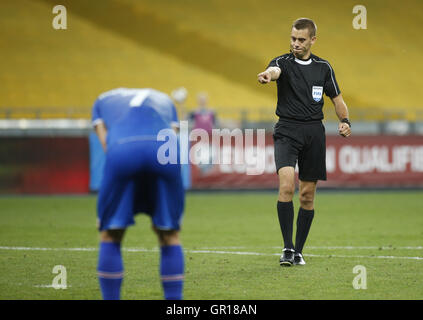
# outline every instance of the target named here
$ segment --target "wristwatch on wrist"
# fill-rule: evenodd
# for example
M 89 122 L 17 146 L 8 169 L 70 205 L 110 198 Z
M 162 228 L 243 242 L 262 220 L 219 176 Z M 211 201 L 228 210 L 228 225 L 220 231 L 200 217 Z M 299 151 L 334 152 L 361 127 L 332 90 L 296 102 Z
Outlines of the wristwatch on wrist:
M 348 118 L 344 118 L 340 121 L 343 123 L 347 123 L 351 129 L 351 124 Z

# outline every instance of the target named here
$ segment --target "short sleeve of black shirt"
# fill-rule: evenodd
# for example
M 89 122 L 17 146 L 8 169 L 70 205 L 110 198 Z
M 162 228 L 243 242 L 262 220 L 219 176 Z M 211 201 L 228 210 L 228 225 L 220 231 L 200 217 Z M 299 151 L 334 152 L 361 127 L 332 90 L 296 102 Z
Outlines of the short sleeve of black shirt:
M 267 68 L 272 67 L 278 67 L 282 69 L 283 69 L 283 65 L 282 64 L 284 57 L 289 56 L 286 54 L 281 56 L 276 57 L 270 61 L 267 67 Z
M 277 61 L 276 63 L 277 58 L 275 58 L 271 60 L 267 67 L 267 68 L 272 67 L 279 67 L 279 65 L 277 65 Z
M 325 61 L 324 63 L 326 63 L 328 67 L 328 71 L 325 79 L 324 88 L 324 92 L 328 97 L 333 98 L 339 95 L 340 91 L 333 69 L 329 63 Z

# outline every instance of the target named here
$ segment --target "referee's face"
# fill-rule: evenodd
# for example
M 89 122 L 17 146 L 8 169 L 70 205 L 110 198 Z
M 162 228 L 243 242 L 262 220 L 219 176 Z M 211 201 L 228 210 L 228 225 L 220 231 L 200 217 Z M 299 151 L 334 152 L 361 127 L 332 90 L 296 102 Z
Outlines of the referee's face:
M 292 28 L 290 45 L 291 51 L 295 56 L 297 58 L 303 59 L 307 59 L 310 55 L 311 49 L 312 43 L 313 45 L 317 37 L 310 37 L 309 30 L 307 29 L 300 29 Z

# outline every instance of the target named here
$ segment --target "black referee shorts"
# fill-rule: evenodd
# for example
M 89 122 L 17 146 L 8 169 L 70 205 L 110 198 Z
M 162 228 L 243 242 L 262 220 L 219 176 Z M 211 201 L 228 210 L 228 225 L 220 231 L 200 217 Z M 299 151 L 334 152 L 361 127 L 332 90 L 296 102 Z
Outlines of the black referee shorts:
M 309 181 L 326 180 L 326 143 L 325 130 L 324 126 L 320 120 L 316 121 L 305 122 L 292 120 L 281 120 L 275 126 L 273 135 L 274 143 L 276 171 L 278 173 L 279 169 L 286 166 L 291 166 L 295 168 L 297 160 L 299 169 L 299 179 L 303 181 Z

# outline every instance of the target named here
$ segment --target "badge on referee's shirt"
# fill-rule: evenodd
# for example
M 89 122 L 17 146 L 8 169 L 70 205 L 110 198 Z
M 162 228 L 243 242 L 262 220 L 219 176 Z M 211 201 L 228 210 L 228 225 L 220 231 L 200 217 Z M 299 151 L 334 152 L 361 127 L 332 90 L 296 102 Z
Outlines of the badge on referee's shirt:
M 312 96 L 315 101 L 318 102 L 322 99 L 323 91 L 323 87 L 321 86 L 313 86 L 312 89 Z

